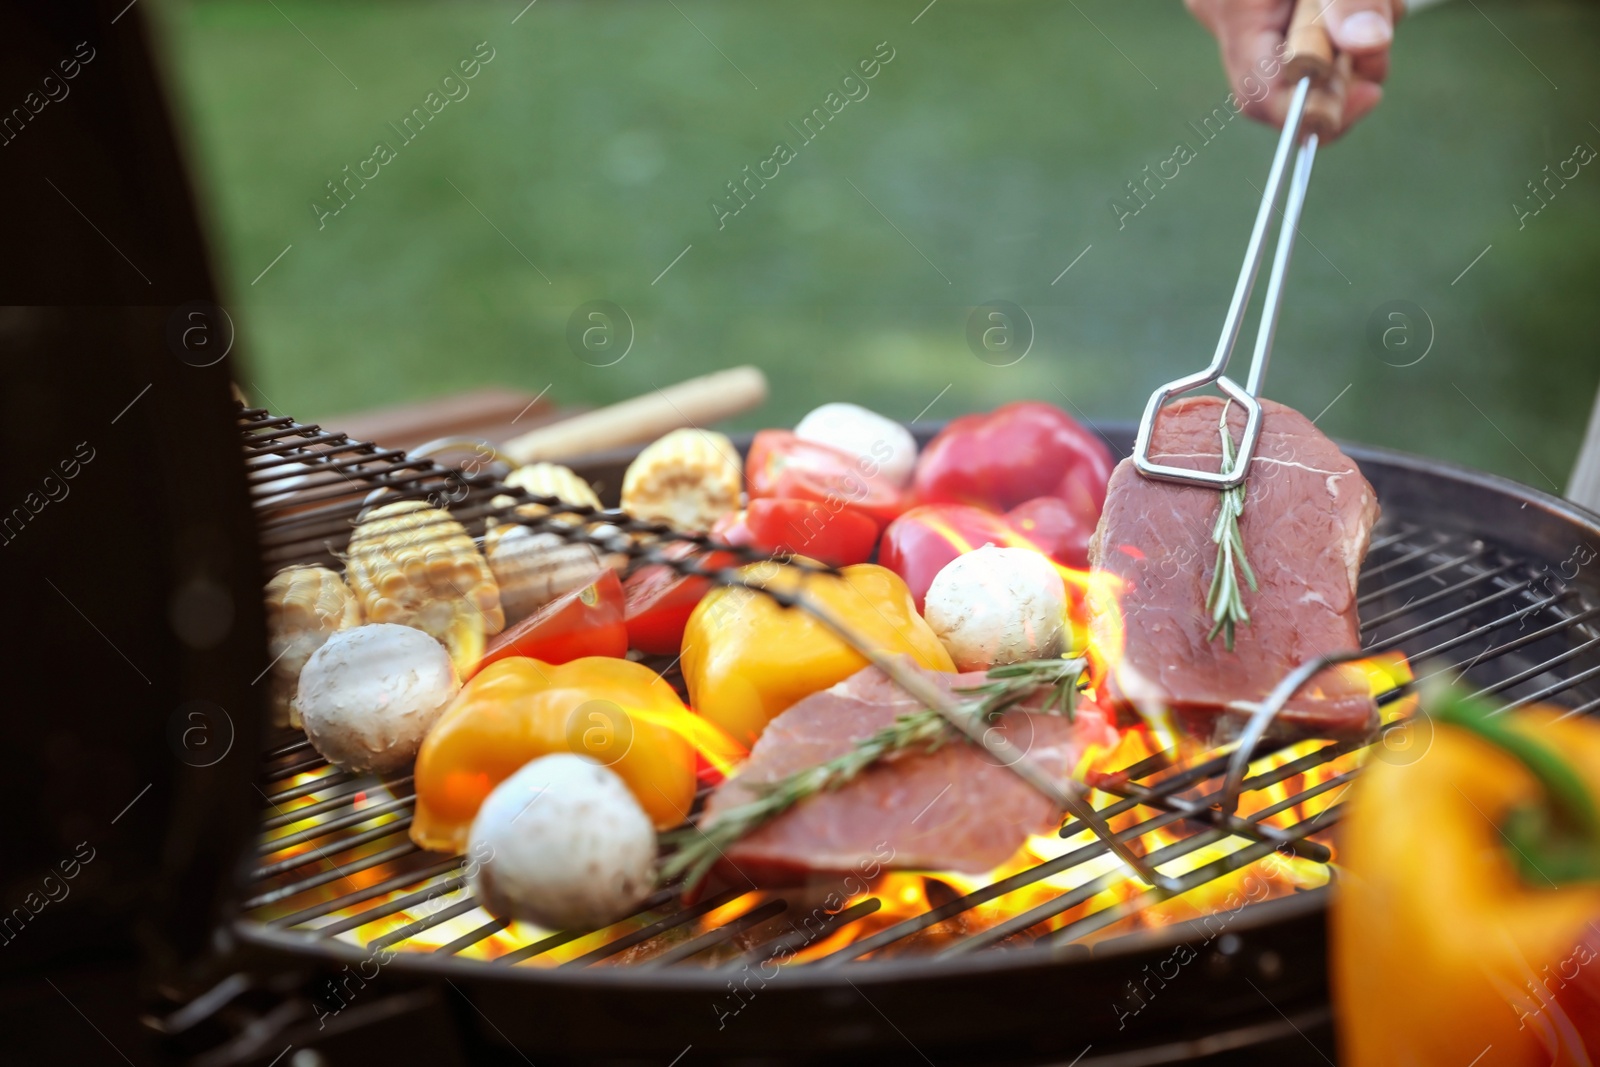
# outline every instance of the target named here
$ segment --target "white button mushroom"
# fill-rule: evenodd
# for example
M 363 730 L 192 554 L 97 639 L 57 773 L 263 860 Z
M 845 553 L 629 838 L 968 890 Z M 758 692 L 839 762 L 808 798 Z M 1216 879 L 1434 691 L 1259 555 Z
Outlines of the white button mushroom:
M 414 760 L 423 738 L 457 692 L 460 684 L 448 652 L 437 640 L 421 630 L 394 624 L 369 624 L 335 633 L 310 657 L 300 675 L 295 703 L 307 734 L 317 751 L 330 761 L 351 771 L 387 773 L 402 769 Z
M 884 477 L 903 488 L 910 484 L 918 451 L 914 438 L 904 426 L 866 408 L 851 403 L 835 402 L 822 405 L 809 413 L 797 424 L 794 432 L 800 438 L 833 447 L 876 465 Z
M 599 928 L 630 915 L 652 890 L 657 841 L 651 821 L 616 772 L 584 757 L 562 753 L 536 758 L 499 784 L 482 804 L 469 832 L 470 855 L 483 858 L 472 876 L 472 887 L 485 908 L 497 916 L 527 920 L 552 929 Z
M 957 557 L 939 571 L 931 583 L 925 601 L 924 616 L 961 671 L 982 670 L 1001 665 L 1060 656 L 1066 649 L 1066 594 L 1063 580 L 1046 557 L 1029 549 L 990 546 Z

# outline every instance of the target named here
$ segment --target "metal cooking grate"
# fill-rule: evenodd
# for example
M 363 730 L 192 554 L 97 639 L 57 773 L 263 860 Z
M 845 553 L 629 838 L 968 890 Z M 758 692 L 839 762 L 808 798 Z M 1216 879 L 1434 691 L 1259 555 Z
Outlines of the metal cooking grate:
M 308 947 L 336 940 L 358 947 L 484 958 L 502 966 L 740 967 L 802 952 L 805 966 L 828 968 L 852 960 L 912 954 L 961 955 L 991 946 L 1035 944 L 1060 948 L 1158 917 L 1169 899 L 1217 882 L 1281 848 L 1303 868 L 1320 868 L 1331 856 L 1327 835 L 1368 745 L 1350 742 L 1261 743 L 1236 816 L 1225 817 L 1207 806 L 1226 773 L 1225 751 L 1176 769 L 1155 755 L 1100 783 L 1100 811 L 1123 839 L 1179 880 L 1176 889 L 1128 889 L 1127 872 L 1079 822 L 1067 822 L 1052 853 L 985 886 L 931 875 L 917 909 L 887 922 L 882 883 L 840 907 L 820 907 L 820 894 L 730 889 L 688 906 L 671 887 L 656 894 L 631 918 L 600 931 L 550 931 L 497 920 L 478 907 L 465 883 L 461 860 L 421 851 L 407 837 L 415 791 L 410 777 L 355 776 L 328 766 L 302 737 L 268 752 L 259 785 L 266 802 L 257 866 L 243 902 L 243 920 L 305 937 Z M 1552 700 L 1584 713 L 1600 707 L 1600 604 L 1547 566 L 1537 566 L 1488 541 L 1450 534 L 1408 519 L 1404 501 L 1384 501 L 1386 516 L 1375 535 L 1359 585 L 1363 640 L 1368 652 L 1403 651 L 1422 673 L 1456 672 L 1513 705 Z M 333 559 L 362 500 L 381 487 L 412 497 L 432 495 L 477 534 L 485 517 L 506 510 L 490 501 L 500 487 L 487 454 L 463 473 L 249 408 L 240 417 L 268 567 Z M 633 533 L 662 533 L 612 512 L 599 515 Z M 1383 729 L 1381 745 L 1412 726 L 1402 717 Z M 1379 697 L 1385 707 L 1402 698 L 1393 690 Z

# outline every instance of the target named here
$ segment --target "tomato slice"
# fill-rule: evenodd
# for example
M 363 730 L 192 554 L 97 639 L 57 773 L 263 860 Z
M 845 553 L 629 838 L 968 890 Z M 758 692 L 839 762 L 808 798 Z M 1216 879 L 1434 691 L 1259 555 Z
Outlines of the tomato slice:
M 625 622 L 629 646 L 642 652 L 658 655 L 676 655 L 680 650 L 687 621 L 695 607 L 713 584 L 706 578 L 683 576 L 665 564 L 649 564 L 634 572 L 622 585 L 625 598 Z M 730 553 L 709 553 L 702 562 L 703 566 L 714 568 L 732 566 L 736 562 Z M 698 551 L 693 544 L 680 542 L 667 547 L 663 553 L 673 559 L 685 558 Z
M 877 541 L 879 526 L 872 518 L 843 505 L 834 511 L 829 504 L 807 499 L 751 499 L 748 509 L 748 523 L 755 547 L 767 552 L 805 556 L 837 567 L 865 562 L 870 558 Z
M 589 656 L 626 657 L 628 638 L 625 623 L 625 598 L 622 585 L 614 571 L 607 569 L 593 583 L 559 597 L 493 638 L 473 674 L 497 660 L 515 656 L 527 657 L 551 664 L 561 664 Z
M 809 500 L 829 504 L 829 511 L 855 510 L 873 519 L 880 529 L 909 507 L 909 494 L 880 474 L 871 463 L 837 449 L 799 438 L 787 430 L 763 430 L 755 435 L 746 462 L 747 488 L 752 501 L 759 498 Z

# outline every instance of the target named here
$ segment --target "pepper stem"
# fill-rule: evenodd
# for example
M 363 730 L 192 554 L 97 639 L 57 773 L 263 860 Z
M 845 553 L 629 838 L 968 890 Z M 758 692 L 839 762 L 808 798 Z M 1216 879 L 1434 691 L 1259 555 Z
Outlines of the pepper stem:
M 1516 853 L 1514 860 L 1526 881 L 1537 884 L 1600 881 L 1600 808 L 1581 775 L 1556 750 L 1510 724 L 1513 720 L 1497 716 L 1502 709 L 1451 686 L 1428 694 L 1429 714 L 1436 720 L 1465 730 L 1514 757 L 1530 772 L 1543 793 L 1541 800 L 1511 808 L 1499 828 Z

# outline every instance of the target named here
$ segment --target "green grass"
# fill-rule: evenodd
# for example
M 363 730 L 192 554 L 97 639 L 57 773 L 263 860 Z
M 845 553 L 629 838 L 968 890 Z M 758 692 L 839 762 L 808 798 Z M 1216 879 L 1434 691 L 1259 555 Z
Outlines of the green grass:
M 1274 135 L 1239 118 L 1203 147 L 1191 129 L 1226 96 L 1213 44 L 1176 3 L 939 2 L 911 24 L 923 1 L 738 4 L 700 0 L 541 0 L 511 25 L 523 3 L 164 2 L 156 9 L 210 214 L 227 296 L 243 329 L 248 388 L 303 419 L 500 382 L 566 403 L 605 403 L 714 368 L 755 362 L 772 378 L 774 399 L 750 424 L 786 424 L 825 399 L 855 399 L 899 418 L 947 416 L 1025 395 L 1072 404 L 1096 418 L 1134 418 L 1152 387 L 1209 359 L 1271 153 Z M 1581 140 L 1600 147 L 1596 5 L 1480 0 L 1423 12 L 1402 27 L 1387 101 L 1356 133 L 1323 153 L 1314 175 L 1266 392 L 1313 415 L 1346 391 L 1319 423 L 1335 435 L 1451 458 L 1550 489 L 1565 481 L 1600 374 L 1594 339 L 1600 330 L 1600 161 L 1587 167 L 1520 231 L 1510 203 Z M 971 306 L 998 298 L 1026 307 L 1038 331 L 1033 350 L 1013 367 L 986 365 L 964 339 Z M 566 320 L 577 305 L 599 298 L 627 308 L 638 338 L 621 364 L 592 368 L 567 349 Z M 1421 364 L 1368 344 L 1373 309 L 1400 298 L 1425 308 L 1437 336 Z M 894 60 L 808 145 L 788 130 L 883 40 Z M 485 39 L 497 54 L 411 145 L 390 128 Z M 383 138 L 399 155 L 320 232 L 309 203 Z M 798 155 L 721 231 L 708 202 L 784 138 Z M 1108 201 L 1185 140 L 1198 156 L 1121 230 Z

